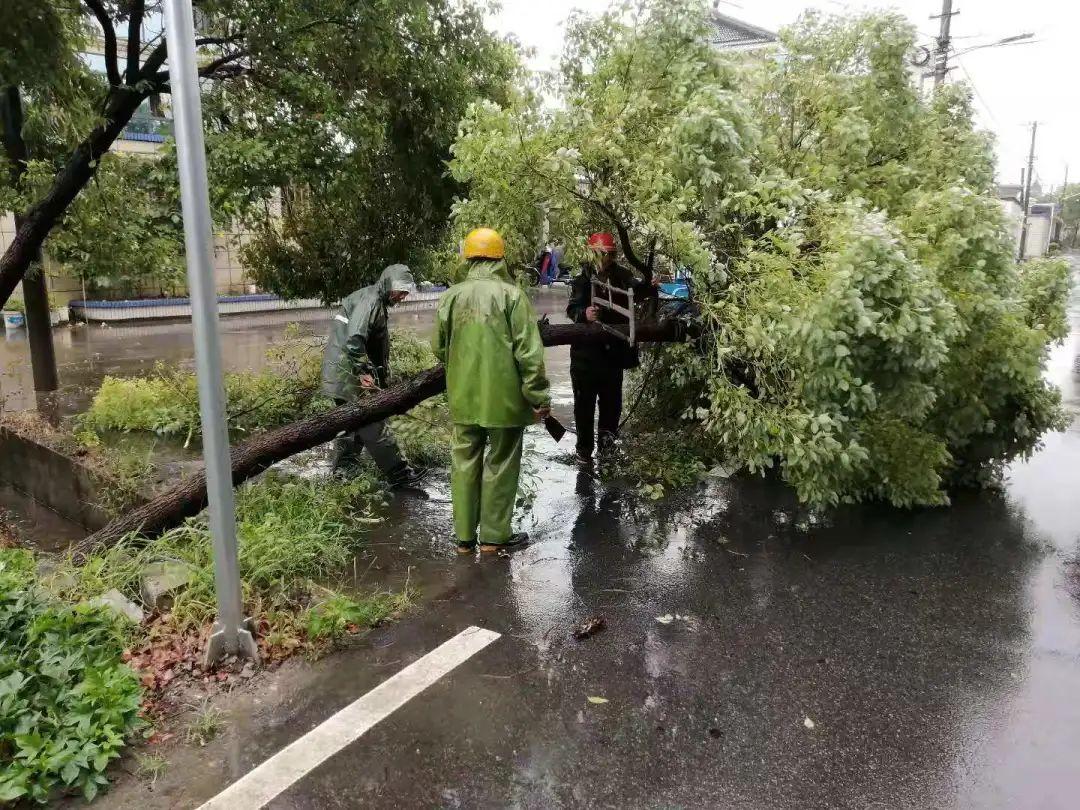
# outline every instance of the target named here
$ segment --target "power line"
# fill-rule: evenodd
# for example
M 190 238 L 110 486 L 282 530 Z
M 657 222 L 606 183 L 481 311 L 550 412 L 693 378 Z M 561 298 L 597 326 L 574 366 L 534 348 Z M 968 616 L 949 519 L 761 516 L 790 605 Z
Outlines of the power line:
M 998 120 L 989 104 L 986 101 L 970 73 L 959 59 L 955 61 L 960 68 L 973 90 L 975 95 L 989 116 L 991 120 L 995 125 L 999 124 Z

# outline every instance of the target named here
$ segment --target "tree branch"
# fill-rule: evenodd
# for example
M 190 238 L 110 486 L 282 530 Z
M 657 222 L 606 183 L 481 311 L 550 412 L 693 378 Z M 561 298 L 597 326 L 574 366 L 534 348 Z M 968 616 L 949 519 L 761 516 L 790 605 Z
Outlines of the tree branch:
M 627 226 L 618 218 L 612 215 L 612 219 L 617 231 L 623 250 L 624 255 L 628 262 L 644 276 L 647 281 L 651 281 L 653 273 L 652 268 L 640 259 L 634 251 Z
M 233 43 L 238 41 L 246 36 L 246 31 L 241 31 L 229 36 L 207 37 L 200 37 L 195 40 L 195 47 L 201 47 L 212 45 L 221 45 Z
M 105 52 L 104 56 L 109 83 L 114 86 L 121 86 L 122 82 L 118 67 L 117 44 L 115 29 L 111 20 L 101 0 L 83 0 L 84 4 L 89 8 L 101 26 Z
M 111 87 L 106 99 L 102 121 L 72 152 L 63 166 L 56 174 L 49 189 L 40 199 L 27 209 L 17 227 L 15 235 L 0 259 L 0 305 L 6 302 L 37 256 L 46 237 L 74 199 L 95 174 L 100 157 L 106 153 L 146 96 L 123 86 Z
M 198 77 L 206 79 L 234 78 L 248 70 L 242 66 L 230 64 L 248 55 L 247 51 L 239 51 L 219 58 L 199 68 Z M 160 71 L 152 76 L 147 77 L 157 92 L 169 92 L 169 71 Z
M 145 9 L 145 0 L 131 0 L 129 15 L 127 39 L 126 82 L 133 86 L 138 82 L 140 69 L 140 57 L 142 45 L 142 25 Z
M 167 38 L 163 40 L 150 52 L 145 61 L 140 72 L 141 79 L 152 79 L 164 63 L 167 57 Z

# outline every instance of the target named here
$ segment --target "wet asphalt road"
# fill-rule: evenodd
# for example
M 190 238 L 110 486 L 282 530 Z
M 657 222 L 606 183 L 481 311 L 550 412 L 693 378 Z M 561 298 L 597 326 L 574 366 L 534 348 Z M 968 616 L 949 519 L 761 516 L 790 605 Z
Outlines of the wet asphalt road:
M 758 479 L 718 480 L 655 506 L 604 488 L 566 464 L 546 437 L 536 437 L 542 483 L 534 512 L 533 545 L 509 559 L 458 560 L 447 553 L 448 504 L 405 502 L 398 525 L 373 540 L 390 544 L 380 563 L 387 579 L 419 581 L 426 602 L 404 620 L 371 633 L 358 647 L 311 666 L 297 664 L 260 677 L 254 689 L 233 696 L 226 731 L 206 749 L 173 748 L 168 772 L 152 790 L 129 779 L 106 800 L 114 807 L 193 807 L 356 698 L 469 625 L 488 627 L 504 636 L 273 800 L 271 808 L 1075 808 L 1080 794 L 1080 603 L 1076 494 L 1080 489 L 1080 427 L 1075 423 L 1030 462 L 1014 466 L 1005 491 L 960 495 L 950 509 L 904 512 L 876 507 L 844 508 L 824 520 L 808 517 L 781 485 Z M 1074 335 L 1052 353 L 1051 370 L 1073 414 L 1080 412 L 1080 297 L 1072 308 Z M 569 637 L 572 625 L 597 614 L 606 618 L 608 629 L 581 643 Z
M 150 791 L 131 779 L 104 801 L 117 807 L 192 807 L 408 663 L 472 623 L 497 630 L 505 636 L 278 798 L 273 807 L 1076 807 L 1080 772 L 1080 587 L 1072 584 L 1080 522 L 1072 505 L 1080 474 L 1080 432 L 1075 425 L 1029 463 L 1015 467 L 1005 493 L 965 494 L 951 509 L 909 513 L 870 507 L 845 510 L 822 522 L 808 519 L 781 486 L 761 480 L 718 481 L 659 505 L 645 505 L 576 473 L 545 436 L 536 436 L 540 493 L 531 517 L 534 545 L 510 560 L 449 560 L 442 544 L 450 508 L 439 501 L 400 504 L 398 519 L 378 541 L 392 544 L 379 560 L 382 583 L 419 582 L 428 603 L 404 621 L 374 633 L 358 650 L 265 676 L 253 693 L 235 697 L 226 733 L 206 750 L 171 750 L 169 773 Z M 155 360 L 184 361 L 191 356 L 188 324 L 155 325 L 58 332 L 65 409 L 77 409 L 103 375 L 146 371 Z M 227 366 L 256 367 L 281 331 L 282 316 L 225 320 Z M 1073 410 L 1080 409 L 1080 335 L 1054 351 L 1051 372 Z M 15 338 L 2 344 L 8 407 L 23 407 L 24 346 Z M 608 630 L 582 643 L 568 638 L 572 625 L 596 614 L 607 618 Z M 563 415 L 570 413 L 563 349 L 549 351 Z M 424 330 L 424 317 L 408 316 L 409 325 Z

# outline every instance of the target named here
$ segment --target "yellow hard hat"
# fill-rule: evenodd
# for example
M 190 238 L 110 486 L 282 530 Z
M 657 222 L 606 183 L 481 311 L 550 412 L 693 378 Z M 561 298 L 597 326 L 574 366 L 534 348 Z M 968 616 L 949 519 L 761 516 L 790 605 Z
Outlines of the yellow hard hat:
M 466 259 L 480 258 L 499 259 L 504 258 L 505 249 L 502 238 L 495 230 L 488 228 L 479 228 L 471 231 L 465 238 L 463 248 L 463 254 Z

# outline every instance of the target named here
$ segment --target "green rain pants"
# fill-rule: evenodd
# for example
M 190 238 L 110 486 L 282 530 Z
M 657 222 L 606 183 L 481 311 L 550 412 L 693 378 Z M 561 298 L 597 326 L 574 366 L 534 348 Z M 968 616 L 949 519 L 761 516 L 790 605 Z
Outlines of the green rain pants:
M 511 525 L 518 488 L 524 428 L 487 428 L 476 425 L 454 423 L 451 450 L 451 490 L 455 531 L 459 545 L 476 542 L 478 527 L 480 542 L 486 544 L 504 544 L 511 538 Z

